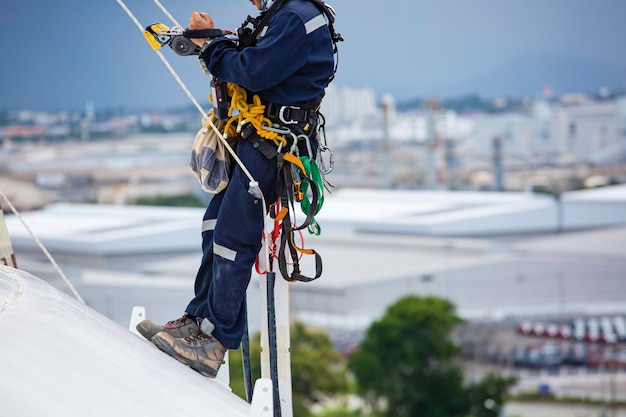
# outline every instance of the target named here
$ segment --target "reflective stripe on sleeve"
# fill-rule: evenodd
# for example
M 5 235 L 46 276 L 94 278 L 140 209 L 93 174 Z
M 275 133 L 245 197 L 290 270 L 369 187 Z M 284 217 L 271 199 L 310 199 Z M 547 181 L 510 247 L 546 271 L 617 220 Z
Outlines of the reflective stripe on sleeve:
M 313 32 L 319 28 L 325 26 L 327 23 L 326 17 L 322 14 L 321 14 L 306 22 L 305 25 L 306 33 L 307 35 Z

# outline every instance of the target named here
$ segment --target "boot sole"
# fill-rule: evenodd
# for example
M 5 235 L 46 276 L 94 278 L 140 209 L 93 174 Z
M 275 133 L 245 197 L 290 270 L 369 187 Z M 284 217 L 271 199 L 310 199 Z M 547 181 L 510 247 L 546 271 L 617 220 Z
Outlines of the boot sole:
M 218 373 L 214 369 L 199 363 L 191 361 L 185 358 L 180 356 L 167 344 L 163 344 L 159 338 L 153 338 L 151 341 L 162 351 L 171 357 L 184 364 L 188 366 L 194 370 L 202 375 L 214 379 Z

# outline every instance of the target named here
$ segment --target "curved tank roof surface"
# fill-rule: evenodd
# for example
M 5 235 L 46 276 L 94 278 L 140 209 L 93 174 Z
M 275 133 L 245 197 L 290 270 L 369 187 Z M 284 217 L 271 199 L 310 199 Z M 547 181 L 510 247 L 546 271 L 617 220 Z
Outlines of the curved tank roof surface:
M 0 414 L 4 416 L 36 417 L 43 416 L 168 416 L 196 415 L 211 416 L 249 416 L 250 405 L 220 384 L 201 375 L 165 355 L 149 342 L 51 286 L 46 282 L 25 272 L 4 266 L 0 266 L 0 382 Z

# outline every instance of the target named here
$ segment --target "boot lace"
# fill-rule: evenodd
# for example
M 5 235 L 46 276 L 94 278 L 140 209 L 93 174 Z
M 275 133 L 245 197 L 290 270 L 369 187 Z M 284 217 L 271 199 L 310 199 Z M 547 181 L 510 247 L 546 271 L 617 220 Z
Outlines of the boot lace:
M 212 342 L 215 340 L 213 336 L 204 334 L 199 328 L 196 332 L 189 336 L 185 337 L 186 342 L 191 345 L 196 346 Z
M 188 319 L 188 315 L 186 314 L 183 315 L 183 316 L 177 319 L 173 320 L 170 321 L 166 323 L 165 327 L 175 327 L 179 325 L 184 325 L 185 323 Z

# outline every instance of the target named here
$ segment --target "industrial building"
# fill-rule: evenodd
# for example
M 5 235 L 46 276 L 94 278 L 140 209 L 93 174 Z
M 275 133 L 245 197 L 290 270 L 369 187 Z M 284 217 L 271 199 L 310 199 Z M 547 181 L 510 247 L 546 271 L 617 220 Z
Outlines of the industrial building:
M 454 301 L 461 316 L 470 319 L 496 318 L 545 314 L 626 312 L 626 194 L 626 185 L 584 191 L 566 192 L 558 199 L 526 193 L 467 192 L 345 189 L 329 195 L 318 218 L 322 228 L 321 236 L 304 235 L 304 247 L 313 247 L 323 258 L 324 275 L 313 283 L 291 283 L 291 316 L 307 323 L 337 330 L 361 331 L 397 299 L 406 294 L 437 295 Z M 164 321 L 180 315 L 192 293 L 193 281 L 200 258 L 200 226 L 203 209 L 58 203 L 23 214 L 24 220 L 57 260 L 90 306 L 124 325 L 134 305 L 145 305 L 150 318 Z M 60 288 L 65 287 L 26 229 L 10 214 L 6 219 L 20 268 L 48 280 Z M 251 328 L 258 322 L 258 279 L 254 275 L 248 296 Z M 301 260 L 304 271 L 313 267 L 306 258 Z

